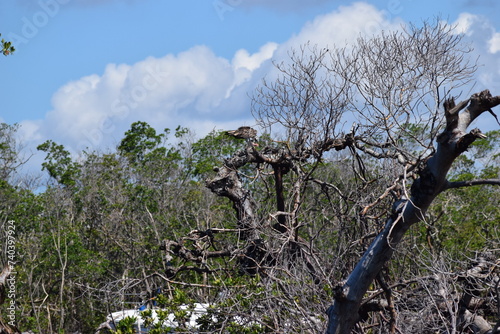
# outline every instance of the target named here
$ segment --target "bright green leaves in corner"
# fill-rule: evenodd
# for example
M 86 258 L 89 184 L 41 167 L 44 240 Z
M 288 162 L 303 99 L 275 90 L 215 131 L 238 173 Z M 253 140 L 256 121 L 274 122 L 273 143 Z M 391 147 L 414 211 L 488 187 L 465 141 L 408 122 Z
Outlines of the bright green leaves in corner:
M 7 41 L 6 41 L 2 38 L 0 42 L 1 44 L 2 49 L 1 51 L 4 56 L 6 56 L 12 54 L 15 50 L 15 49 L 11 42 Z M 0 35 L 1 37 L 1 33 Z

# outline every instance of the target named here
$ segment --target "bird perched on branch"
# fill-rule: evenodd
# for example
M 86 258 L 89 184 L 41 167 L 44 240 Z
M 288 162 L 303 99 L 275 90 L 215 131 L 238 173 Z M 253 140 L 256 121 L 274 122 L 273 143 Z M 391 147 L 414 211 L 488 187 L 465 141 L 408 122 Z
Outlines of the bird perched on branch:
M 242 126 L 235 130 L 227 131 L 226 133 L 231 136 L 240 139 L 251 139 L 255 138 L 257 134 L 256 130 L 248 126 Z
M 230 136 L 231 136 L 238 139 L 245 139 L 247 144 L 252 144 L 250 145 L 254 147 L 259 146 L 256 139 L 257 134 L 256 130 L 248 126 L 242 126 L 235 130 L 227 131 L 226 133 Z

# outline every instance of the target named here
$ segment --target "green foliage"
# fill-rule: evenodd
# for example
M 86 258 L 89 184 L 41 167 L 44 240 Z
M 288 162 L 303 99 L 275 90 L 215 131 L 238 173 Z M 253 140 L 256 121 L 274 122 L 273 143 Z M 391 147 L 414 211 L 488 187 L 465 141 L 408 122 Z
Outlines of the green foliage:
M 500 130 L 486 132 L 486 138 L 478 139 L 471 144 L 467 153 L 459 156 L 455 162 L 454 168 L 450 172 L 450 180 L 459 181 L 471 180 L 477 178 L 499 178 L 500 148 Z
M 137 320 L 135 317 L 127 317 L 123 319 L 117 324 L 116 334 L 135 334 L 134 325 Z
M 6 40 L 2 38 L 0 41 L 1 49 L 2 54 L 5 56 L 12 54 L 15 50 L 15 48 L 10 41 L 4 41 Z M 1 37 L 1 33 L 0 35 Z
M 304 161 L 301 168 L 326 184 L 311 182 L 303 189 L 297 224 L 302 225 L 296 236 L 310 246 L 314 255 L 332 275 L 330 281 L 315 282 L 308 273 L 309 267 L 300 267 L 296 257 L 274 257 L 277 267 L 286 269 L 274 271 L 273 265 L 265 265 L 267 276 L 246 276 L 238 269 L 238 255 L 229 257 L 202 257 L 204 250 L 244 249 L 248 245 L 234 232 L 236 218 L 230 200 L 214 197 L 205 187 L 203 180 L 214 175 L 213 166 L 219 166 L 235 152 L 245 148 L 245 142 L 216 131 L 192 143 L 188 139 L 189 131 L 178 127 L 172 139 L 168 130 L 159 133 L 145 122 L 135 122 L 125 134 L 116 150 L 108 152 L 85 152 L 77 163 L 64 147 L 49 140 L 37 148 L 47 154 L 42 166 L 61 187 L 50 187 L 39 193 L 11 185 L 7 176 L 0 181 L 0 219 L 17 221 L 18 259 L 22 265 L 17 267 L 19 327 L 44 334 L 62 324 L 63 332 L 92 332 L 111 311 L 133 307 L 144 300 L 146 290 L 162 287 L 164 292 L 155 297 L 157 322 L 149 309 L 140 315 L 152 334 L 172 331 L 168 317 L 174 318 L 179 330 L 188 331 L 188 321 L 196 303 L 210 304 L 208 312 L 197 319 L 201 331 L 233 333 L 262 333 L 283 330 L 283 319 L 291 319 L 299 323 L 295 309 L 309 310 L 324 322 L 323 311 L 335 295 L 334 281 L 346 276 L 369 241 L 368 235 L 382 225 L 392 201 L 389 195 L 380 207 L 370 211 L 370 220 L 357 214 L 366 205 L 375 201 L 388 184 L 387 166 L 363 156 L 367 177 L 372 183 L 361 183 L 352 167 L 356 160 L 345 154 L 327 156 L 315 166 Z M 435 250 L 459 254 L 493 247 L 498 237 L 496 222 L 500 221 L 500 195 L 497 188 L 489 186 L 457 189 L 442 194 L 429 212 L 429 221 L 416 229 L 415 243 L 422 247 L 432 244 Z M 488 133 L 486 140 L 477 140 L 467 154 L 459 158 L 450 177 L 452 181 L 499 177 L 499 131 Z M 240 178 L 259 205 L 256 211 L 264 231 L 272 221 L 268 214 L 275 211 L 274 174 L 267 164 L 242 168 Z M 3 125 L 0 132 L 0 147 L 6 176 L 14 173 L 18 154 L 13 135 L 18 127 Z M 190 258 L 187 253 L 172 254 L 158 249 L 163 240 L 172 240 L 193 251 Z M 262 235 L 263 241 L 282 250 L 293 247 L 281 237 L 270 232 Z M 297 176 L 292 171 L 284 175 L 285 197 L 292 197 Z M 405 129 L 409 141 L 418 139 L 427 130 L 409 124 Z M 259 138 L 260 147 L 285 148 L 290 144 L 273 141 L 265 135 Z M 391 266 L 391 272 L 413 273 L 419 270 L 402 261 Z M 135 320 L 126 319 L 115 333 L 132 333 Z M 209 231 L 224 230 L 207 234 L 204 239 L 193 238 L 194 231 Z M 286 330 L 297 332 L 312 329 L 301 325 Z M 172 276 L 167 275 L 169 268 L 183 268 Z M 303 274 L 299 281 L 292 275 Z
M 80 165 L 72 160 L 70 152 L 65 149 L 63 145 L 59 145 L 51 140 L 48 140 L 36 148 L 47 153 L 44 163 L 42 163 L 42 170 L 47 170 L 50 176 L 56 180 L 60 184 L 66 186 L 71 186 L 75 185 L 80 172 Z
M 157 134 L 155 129 L 145 122 L 136 122 L 131 125 L 131 130 L 126 131 L 124 139 L 120 143 L 118 150 L 121 154 L 129 159 L 133 163 L 139 163 L 165 156 L 167 149 L 161 145 L 171 131 L 169 129 L 165 129 L 163 133 Z
M 213 168 L 220 165 L 223 159 L 228 157 L 243 146 L 243 142 L 231 136 L 227 135 L 225 131 L 218 131 L 214 130 L 208 134 L 208 135 L 194 143 L 192 146 L 192 155 L 188 161 L 188 167 L 194 177 L 199 177 L 203 178 L 213 173 Z
M 444 211 L 446 214 L 437 222 L 435 227 L 437 234 L 435 244 L 436 247 L 444 249 L 457 258 L 468 256 L 482 249 L 493 247 L 494 241 L 497 237 L 497 222 L 500 221 L 500 198 L 497 188 L 491 186 L 475 187 L 457 189 L 451 194 L 441 194 L 432 212 Z
M 5 123 L 0 123 L 0 180 L 8 180 L 14 170 L 20 163 L 18 156 L 18 150 L 16 146 L 15 134 L 19 128 L 19 125 L 9 125 Z
M 497 238 L 497 223 L 500 219 L 500 194 L 496 186 L 477 186 L 475 187 L 466 187 L 443 193 L 439 196 L 430 212 L 431 217 L 442 216 L 430 228 L 434 231 L 433 244 L 437 249 L 443 249 L 452 254 L 457 258 L 468 256 L 481 249 L 493 247 L 493 240 Z M 466 155 L 459 156 L 450 174 L 450 181 L 467 181 L 481 179 L 498 179 L 500 175 L 499 159 L 500 131 L 496 130 L 486 133 L 487 138 L 475 140 Z M 423 226 L 419 228 L 423 239 L 429 232 L 429 227 Z
M 121 153 L 129 158 L 133 162 L 142 161 L 146 155 L 155 149 L 161 142 L 165 135 L 165 134 L 156 135 L 156 130 L 144 122 L 137 122 L 132 124 L 131 129 L 127 131 L 118 148 Z M 158 149 L 159 153 L 164 153 L 164 149 Z
M 500 130 L 494 130 L 486 133 L 486 138 L 476 139 L 472 144 L 470 149 L 472 149 L 474 153 L 473 154 L 476 159 L 483 159 L 488 157 L 492 160 L 498 158 L 500 154 L 498 146 L 500 143 Z

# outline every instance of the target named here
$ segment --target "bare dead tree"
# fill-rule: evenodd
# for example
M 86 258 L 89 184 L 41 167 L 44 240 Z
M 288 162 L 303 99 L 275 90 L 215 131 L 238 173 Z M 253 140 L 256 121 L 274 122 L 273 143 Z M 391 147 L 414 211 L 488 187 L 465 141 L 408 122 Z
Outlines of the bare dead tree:
M 328 333 L 349 333 L 360 317 L 356 312 L 369 286 L 390 258 L 409 227 L 423 219 L 427 210 L 438 194 L 457 185 L 447 181 L 446 176 L 456 158 L 465 151 L 476 139 L 485 137 L 479 129 L 467 130 L 473 120 L 500 103 L 500 96 L 493 96 L 487 91 L 476 94 L 456 105 L 453 97 L 444 99 L 448 91 L 470 81 L 474 68 L 463 59 L 468 50 L 460 47 L 460 35 L 452 34 L 450 28 L 438 24 L 434 26 L 425 25 L 421 29 L 414 28 L 410 31 L 398 32 L 372 39 L 361 39 L 352 53 L 358 75 L 353 83 L 366 102 L 360 112 L 371 138 L 359 138 L 357 148 L 377 158 L 394 158 L 403 166 L 401 192 L 393 207 L 384 229 L 367 250 L 344 284 L 339 286 L 333 305 L 328 310 L 329 320 Z M 422 124 L 424 131 L 417 133 L 409 133 L 407 124 Z M 444 105 L 445 128 L 439 134 L 441 114 L 438 107 Z M 405 184 L 410 174 L 414 174 L 416 178 L 409 190 Z M 500 184 L 498 180 L 482 180 L 476 184 Z M 415 146 L 411 147 L 403 140 L 409 134 Z M 385 138 L 385 142 L 373 141 L 373 137 Z M 437 147 L 432 144 L 436 139 Z
M 494 179 L 459 182 L 449 182 L 446 177 L 453 163 L 476 139 L 485 137 L 479 129 L 467 130 L 471 123 L 485 112 L 493 113 L 492 108 L 500 104 L 500 96 L 493 96 L 486 90 L 456 104 L 451 92 L 467 85 L 472 80 L 476 65 L 468 61 L 469 46 L 463 44 L 461 35 L 454 33 L 453 28 L 437 22 L 370 37 L 360 38 L 355 45 L 339 49 L 318 48 L 308 45 L 290 53 L 290 62 L 277 63 L 272 79 L 266 79 L 253 97 L 253 113 L 259 125 L 278 138 L 277 144 L 264 147 L 248 146 L 246 150 L 239 152 L 218 169 L 218 176 L 206 183 L 214 193 L 230 198 L 238 212 L 239 228 L 244 227 L 247 235 L 254 230 L 253 240 L 260 240 L 265 233 L 265 226 L 259 223 L 263 218 L 256 217 L 256 203 L 252 201 L 252 194 L 245 190 L 237 169 L 247 164 L 266 165 L 271 167 L 275 185 L 276 211 L 269 215 L 275 219 L 274 230 L 287 237 L 281 241 L 292 240 L 296 246 L 314 254 L 315 250 L 300 242 L 299 232 L 306 224 L 300 219 L 308 186 L 313 183 L 334 190 L 337 196 L 354 200 L 361 209 L 359 219 L 374 219 L 388 212 L 385 225 L 344 282 L 337 285 L 334 302 L 328 311 L 328 333 L 349 333 L 361 318 L 358 312 L 368 288 L 376 278 L 390 300 L 390 290 L 380 273 L 411 226 L 424 219 L 427 210 L 436 197 L 445 190 L 459 187 L 484 184 L 499 185 L 500 180 Z M 320 180 L 314 173 L 332 150 L 342 151 L 346 149 L 352 154 L 353 169 L 361 184 L 358 190 L 364 190 L 377 180 L 386 180 L 387 189 L 369 201 L 347 195 L 334 184 Z M 390 173 L 367 176 L 365 164 L 369 160 L 392 161 Z M 311 276 L 324 270 L 324 264 L 311 256 L 307 262 Z M 383 211 L 392 195 L 392 209 Z M 288 176 L 288 188 L 284 186 L 283 176 Z M 397 330 L 393 321 L 391 332 Z M 329 275 L 317 275 L 324 278 Z

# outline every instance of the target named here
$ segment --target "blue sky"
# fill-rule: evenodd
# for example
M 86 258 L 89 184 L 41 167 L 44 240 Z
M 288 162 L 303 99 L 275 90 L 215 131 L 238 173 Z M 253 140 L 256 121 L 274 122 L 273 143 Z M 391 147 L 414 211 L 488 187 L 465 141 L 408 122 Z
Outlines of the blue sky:
M 316 43 L 339 44 L 375 29 L 390 29 L 409 22 L 419 23 L 438 16 L 452 23 L 458 23 L 481 56 L 477 90 L 487 88 L 500 95 L 500 6 L 496 0 L 382 0 L 362 2 L 313 0 L 211 0 L 207 1 L 125 0 L 1 0 L 0 5 L 0 32 L 3 38 L 13 41 L 17 49 L 15 55 L 0 59 L 0 95 L 2 103 L 1 122 L 21 124 L 20 136 L 28 151 L 36 153 L 35 147 L 47 139 L 52 139 L 64 145 L 76 154 L 83 149 L 106 149 L 115 145 L 132 122 L 142 119 L 159 129 L 180 125 L 193 129 L 200 137 L 213 129 L 228 129 L 241 124 L 252 124 L 248 95 L 271 68 L 271 61 L 290 48 L 309 40 Z M 33 161 L 41 161 L 39 155 Z

